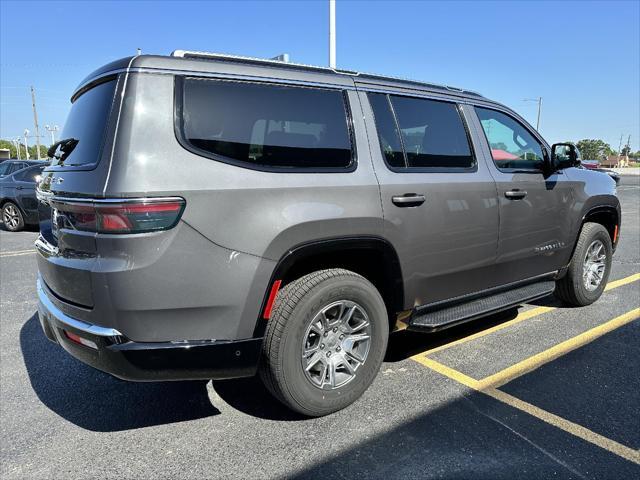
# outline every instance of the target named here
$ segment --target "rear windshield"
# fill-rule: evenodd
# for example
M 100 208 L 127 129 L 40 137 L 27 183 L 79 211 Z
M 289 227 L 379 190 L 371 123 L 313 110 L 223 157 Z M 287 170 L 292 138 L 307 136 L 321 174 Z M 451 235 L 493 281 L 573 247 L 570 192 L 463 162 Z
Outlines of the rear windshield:
M 304 169 L 338 169 L 350 167 L 352 160 L 351 142 L 343 92 L 334 90 L 187 78 L 184 82 L 182 101 L 181 133 L 186 144 L 198 153 L 227 163 L 241 163 L 247 166 Z
M 116 82 L 116 78 L 95 86 L 77 98 L 73 104 L 65 124 L 60 138 L 63 140 L 74 139 L 78 141 L 73 148 L 67 148 L 65 154 L 59 150 L 56 155 L 60 157 L 52 160 L 52 165 L 76 166 L 96 163 L 99 159 L 101 153 L 104 134 L 113 101 Z

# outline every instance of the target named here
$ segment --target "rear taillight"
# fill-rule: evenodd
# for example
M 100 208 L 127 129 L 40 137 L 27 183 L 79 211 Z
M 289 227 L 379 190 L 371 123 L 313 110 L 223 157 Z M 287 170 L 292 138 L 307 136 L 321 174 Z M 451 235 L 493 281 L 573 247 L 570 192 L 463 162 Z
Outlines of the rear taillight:
M 178 198 L 146 199 L 133 199 L 125 201 L 109 201 L 99 200 L 87 202 L 63 201 L 54 200 L 50 202 L 53 209 L 52 219 L 56 228 L 64 228 L 101 233 L 139 233 L 170 229 L 178 223 L 185 206 L 185 199 Z

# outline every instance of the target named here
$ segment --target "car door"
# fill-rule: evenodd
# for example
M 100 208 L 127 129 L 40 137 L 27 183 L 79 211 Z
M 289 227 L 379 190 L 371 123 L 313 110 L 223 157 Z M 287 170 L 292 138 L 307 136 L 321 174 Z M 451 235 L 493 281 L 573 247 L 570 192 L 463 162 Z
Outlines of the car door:
M 27 217 L 26 220 L 32 223 L 37 218 L 38 204 L 35 192 L 38 176 L 41 175 L 45 167 L 43 166 L 34 166 L 21 170 L 14 174 L 14 179 L 15 197 L 17 202 Z
M 427 98 L 361 92 L 361 100 L 367 122 L 372 156 L 380 187 L 385 236 L 393 245 L 398 253 L 403 273 L 406 308 L 447 300 L 490 288 L 497 246 L 498 214 L 495 184 L 484 163 L 478 161 L 465 124 L 462 108 L 454 102 L 440 101 Z
M 573 201 L 573 196 L 570 182 L 562 171 L 549 174 L 544 163 L 549 161 L 549 149 L 542 139 L 525 123 L 508 112 L 476 106 L 475 110 L 480 127 L 485 136 L 484 149 L 491 173 L 496 183 L 499 201 L 500 229 L 497 262 L 497 273 L 504 283 L 516 282 L 553 272 L 568 263 L 573 245 L 571 234 L 570 212 Z

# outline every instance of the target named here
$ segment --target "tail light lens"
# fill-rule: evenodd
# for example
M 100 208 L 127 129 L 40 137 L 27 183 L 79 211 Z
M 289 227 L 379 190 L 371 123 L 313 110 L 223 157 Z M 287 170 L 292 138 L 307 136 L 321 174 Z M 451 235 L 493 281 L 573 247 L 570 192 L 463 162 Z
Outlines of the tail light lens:
M 122 201 L 95 201 L 87 202 L 51 201 L 51 206 L 53 210 L 52 220 L 56 229 L 63 228 L 101 233 L 116 233 L 120 234 L 133 233 L 140 233 L 171 229 L 178 223 L 185 206 L 185 201 L 181 198 L 158 199 L 147 198 Z

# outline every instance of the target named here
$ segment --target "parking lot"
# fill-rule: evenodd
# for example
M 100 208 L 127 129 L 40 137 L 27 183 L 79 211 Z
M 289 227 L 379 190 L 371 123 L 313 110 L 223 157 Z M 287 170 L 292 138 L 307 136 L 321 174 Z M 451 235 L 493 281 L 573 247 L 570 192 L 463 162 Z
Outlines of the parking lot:
M 606 292 L 598 302 L 586 308 L 562 308 L 553 297 L 434 335 L 395 332 L 379 376 L 360 401 L 335 415 L 311 420 L 292 414 L 270 397 L 256 378 L 221 382 L 131 383 L 118 380 L 80 363 L 44 337 L 36 316 L 36 265 L 32 246 L 37 234 L 34 230 L 18 233 L 0 232 L 1 301 L 0 342 L 1 478 L 131 477 L 298 478 L 344 479 L 369 478 L 640 478 L 640 176 L 625 176 L 617 190 L 624 210 L 621 237 Z

